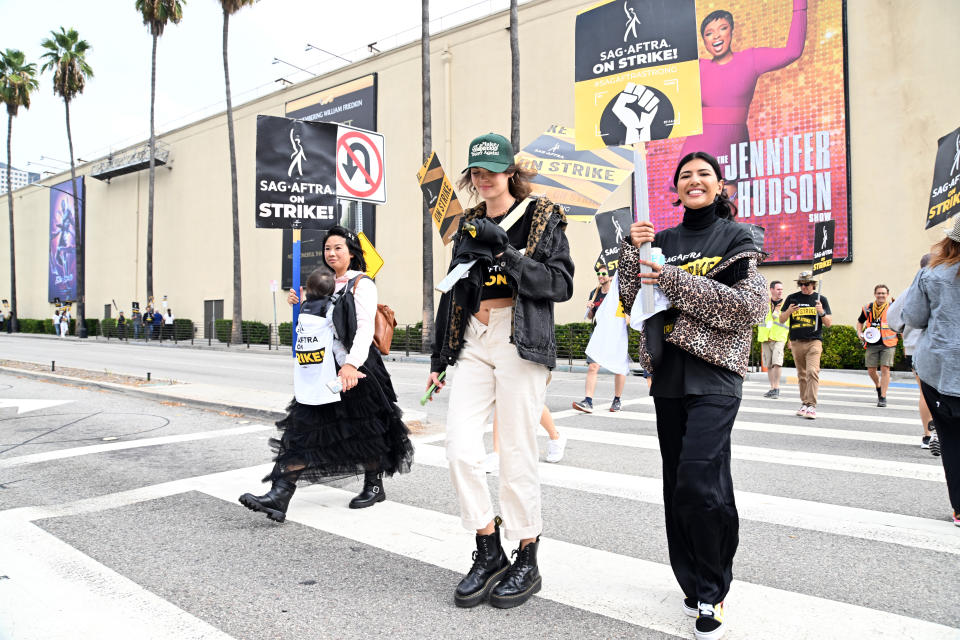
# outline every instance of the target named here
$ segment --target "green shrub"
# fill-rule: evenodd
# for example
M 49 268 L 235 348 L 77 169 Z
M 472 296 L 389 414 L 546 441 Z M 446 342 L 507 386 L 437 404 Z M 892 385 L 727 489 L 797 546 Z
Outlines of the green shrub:
M 18 324 L 19 332 L 24 333 L 40 334 L 45 333 L 53 333 L 52 320 L 48 319 L 43 320 L 24 318 L 18 318 Z M 46 326 L 49 326 L 49 331 L 47 331 Z
M 41 325 L 42 331 L 30 331 L 23 329 L 23 320 L 21 320 L 21 331 L 31 333 L 35 333 L 56 334 L 57 332 L 53 325 L 52 319 L 45 319 L 38 321 Z
M 281 346 L 282 345 L 292 346 L 292 322 L 281 322 L 278 327 L 278 335 Z
M 261 322 L 255 321 L 242 321 L 241 327 L 243 343 L 258 344 L 267 344 L 269 332 L 267 325 Z M 215 335 L 219 342 L 231 342 L 232 323 L 231 319 L 215 320 Z
M 108 338 L 113 338 L 118 337 L 117 323 L 116 319 L 110 318 L 104 318 L 100 323 L 100 327 L 102 332 L 101 335 Z
M 194 324 L 192 320 L 185 318 L 175 318 L 173 324 L 174 338 L 177 340 L 188 340 L 192 338 L 194 334 Z

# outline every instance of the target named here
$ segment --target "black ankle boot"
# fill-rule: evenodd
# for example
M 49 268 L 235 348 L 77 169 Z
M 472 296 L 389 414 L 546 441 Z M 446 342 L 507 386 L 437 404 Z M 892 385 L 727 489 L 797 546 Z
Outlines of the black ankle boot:
M 365 471 L 364 487 L 359 494 L 350 501 L 349 508 L 356 509 L 369 507 L 377 503 L 385 500 L 385 494 L 383 488 L 382 477 L 382 473 L 378 471 Z
M 527 601 L 531 596 L 540 591 L 542 580 L 537 563 L 538 536 L 535 541 L 512 552 L 517 557 L 503 578 L 490 594 L 490 605 L 499 608 L 510 608 L 518 606 Z
M 477 550 L 473 552 L 473 565 L 468 573 L 459 583 L 455 592 L 455 604 L 460 607 L 473 607 L 485 601 L 491 589 L 507 570 L 510 563 L 501 545 L 499 530 L 501 520 L 499 516 L 494 519 L 495 531 L 488 535 L 476 535 Z
M 279 523 L 284 523 L 289 502 L 296 489 L 296 483 L 284 478 L 275 479 L 269 492 L 261 496 L 255 496 L 249 493 L 245 493 L 239 498 L 239 502 L 250 510 L 266 513 L 267 517 Z

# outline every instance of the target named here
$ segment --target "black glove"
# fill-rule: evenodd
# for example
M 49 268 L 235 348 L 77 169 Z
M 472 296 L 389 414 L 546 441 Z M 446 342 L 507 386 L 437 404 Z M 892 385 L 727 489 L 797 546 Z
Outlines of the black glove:
M 472 230 L 465 224 L 464 229 L 477 241 L 485 244 L 490 247 L 494 256 L 498 255 L 506 249 L 509 244 L 509 239 L 506 231 L 497 224 L 487 218 L 480 218 L 467 223 L 473 226 Z

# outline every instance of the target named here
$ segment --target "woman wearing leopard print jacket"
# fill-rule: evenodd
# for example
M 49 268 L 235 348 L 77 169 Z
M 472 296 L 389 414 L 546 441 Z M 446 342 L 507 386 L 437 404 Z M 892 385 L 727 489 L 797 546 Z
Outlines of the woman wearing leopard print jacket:
M 620 248 L 620 294 L 625 308 L 631 308 L 641 284 L 657 284 L 673 306 L 647 320 L 642 334 L 640 354 L 644 366 L 654 374 L 650 392 L 654 399 L 662 460 L 667 538 L 671 565 L 684 594 L 683 610 L 696 619 L 695 638 L 713 640 L 724 635 L 723 603 L 732 579 L 732 562 L 738 543 L 738 520 L 730 469 L 730 434 L 741 400 L 743 376 L 746 372 L 753 326 L 764 319 L 767 284 L 756 268 L 763 257 L 748 227 L 734 221 L 736 207 L 725 195 L 718 162 L 706 152 L 694 152 L 682 158 L 673 177 L 684 212 L 681 225 L 655 233 L 651 222 L 634 223 L 629 242 Z M 639 260 L 637 247 L 646 241 L 661 248 L 666 261 L 663 266 Z

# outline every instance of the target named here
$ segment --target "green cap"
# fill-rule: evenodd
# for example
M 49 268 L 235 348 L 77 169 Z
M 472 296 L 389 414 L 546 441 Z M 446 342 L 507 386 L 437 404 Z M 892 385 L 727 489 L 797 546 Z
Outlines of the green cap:
M 475 138 L 470 144 L 468 156 L 468 164 L 464 172 L 476 166 L 497 173 L 505 172 L 508 167 L 514 163 L 514 157 L 512 145 L 505 137 L 492 133 L 488 133 Z

